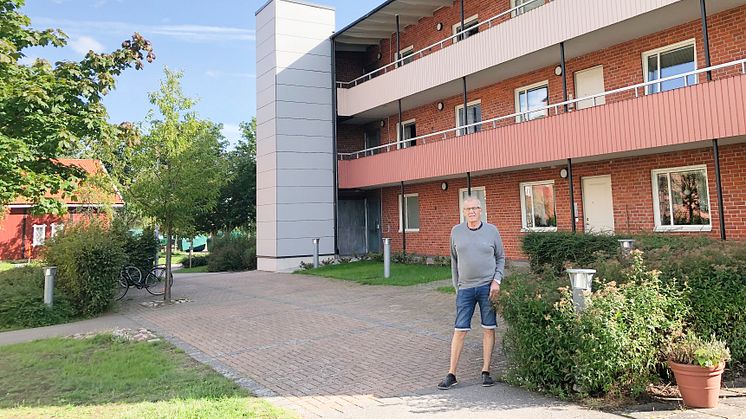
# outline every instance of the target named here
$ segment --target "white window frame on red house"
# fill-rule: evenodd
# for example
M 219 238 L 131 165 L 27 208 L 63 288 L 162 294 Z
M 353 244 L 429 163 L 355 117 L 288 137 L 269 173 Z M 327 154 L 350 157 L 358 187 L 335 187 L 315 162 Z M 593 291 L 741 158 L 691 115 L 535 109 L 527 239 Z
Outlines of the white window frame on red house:
M 471 28 L 476 28 L 478 33 L 479 18 L 478 13 L 474 15 L 464 19 L 464 27 L 467 32 L 453 38 L 454 43 L 458 42 L 476 34 L 469 30 Z M 460 21 L 452 26 L 453 36 L 462 31 L 461 26 Z
M 401 142 L 403 138 L 401 138 L 403 131 L 400 127 L 399 123 L 396 124 L 397 144 L 397 149 L 405 148 L 410 147 L 417 144 L 409 144 L 409 141 L 405 142 Z M 404 129 L 412 125 L 415 125 L 415 131 L 416 129 L 416 119 L 411 119 L 409 120 L 403 121 L 403 125 Z M 410 139 L 405 139 L 408 140 Z
M 480 200 L 481 210 L 481 218 L 483 222 L 487 222 L 486 194 L 486 189 L 483 185 L 479 187 L 472 187 L 472 196 L 476 197 Z M 459 191 L 459 206 L 460 222 L 465 222 L 464 211 L 464 202 L 467 197 L 468 193 L 468 188 L 460 188 Z M 477 196 L 479 195 L 474 192 L 481 192 L 481 196 Z
M 710 201 L 709 183 L 706 165 L 694 165 L 688 166 L 658 169 L 651 170 L 651 176 L 653 196 L 653 206 L 655 223 L 655 227 L 654 231 L 659 232 L 675 231 L 682 232 L 707 232 L 712 231 L 712 207 Z M 674 224 L 673 209 L 673 200 L 671 194 L 670 173 L 685 172 L 686 171 L 702 171 L 704 176 L 707 207 L 710 215 L 709 220 L 709 224 L 695 225 L 678 225 Z M 658 183 L 657 179 L 659 174 L 666 174 L 668 178 L 668 193 L 669 191 L 668 201 L 670 206 L 671 224 L 667 225 L 663 225 L 661 220 Z
M 405 202 L 405 206 L 409 206 L 409 198 L 417 198 L 417 206 L 418 220 L 418 224 L 416 228 L 409 228 L 410 223 L 407 215 L 402 215 L 408 212 L 401 210 L 403 209 L 402 202 L 402 195 L 400 194 L 398 195 L 399 201 L 399 232 L 402 232 L 403 221 L 403 217 L 406 217 L 406 223 L 407 227 L 405 231 L 408 232 L 420 232 L 419 211 L 419 198 L 418 193 L 414 193 L 410 194 L 404 194 Z
M 45 242 L 46 238 L 46 224 L 39 225 L 35 224 L 34 223 L 32 233 L 32 246 L 36 247 L 37 246 L 43 246 Z
M 549 103 L 549 97 L 548 80 L 535 83 L 515 89 L 515 108 L 517 113 L 531 110 L 531 108 L 525 109 L 521 109 L 520 96 L 523 93 L 528 94 L 529 91 L 544 87 L 547 92 L 547 106 Z M 535 119 L 542 118 L 547 116 L 547 109 L 527 113 L 527 115 L 516 115 L 516 122 L 518 123 L 528 121 Z
M 460 127 L 469 124 L 468 113 L 469 109 L 472 109 L 479 105 L 479 120 L 470 122 L 473 123 L 482 122 L 481 98 L 467 103 L 466 123 L 462 123 L 460 119 L 460 112 L 464 107 L 463 103 L 455 106 L 455 119 L 456 127 Z M 481 131 L 481 125 L 477 125 L 464 129 L 459 129 L 456 134 L 458 136 L 464 135 L 464 130 L 468 134 L 470 134 Z
M 415 46 L 411 45 L 399 51 L 399 59 L 402 60 L 398 62 L 397 67 L 400 67 L 407 64 L 411 63 L 415 58 L 413 54 L 414 52 L 414 47 Z
M 62 223 L 52 223 L 50 227 L 50 237 L 54 237 L 60 232 L 64 230 L 64 224 Z
M 692 47 L 693 51 L 693 61 L 694 67 L 693 71 L 697 69 L 697 55 L 696 42 L 694 38 L 652 50 L 643 52 L 642 56 L 643 74 L 645 82 L 653 81 L 662 78 L 660 75 L 660 55 L 672 52 L 676 50 L 688 47 Z M 652 94 L 680 88 L 685 86 L 669 88 L 663 90 L 660 82 L 656 84 L 645 87 L 645 94 Z M 657 77 L 649 79 L 649 66 L 648 59 L 652 56 L 657 56 Z M 697 84 L 698 80 L 697 75 L 692 75 L 687 77 L 688 85 Z M 683 77 L 682 79 L 673 80 L 666 83 L 676 82 L 679 80 L 683 83 Z M 650 87 L 657 87 L 654 91 Z
M 556 225 L 552 227 L 528 227 L 526 220 L 527 210 L 525 202 L 526 198 L 526 187 L 541 186 L 545 186 L 550 185 L 552 189 L 554 208 L 555 224 L 556 222 L 557 213 L 556 206 L 556 192 L 554 186 L 554 180 L 546 180 L 544 181 L 524 182 L 519 184 L 520 192 L 521 216 L 522 231 L 527 232 L 553 232 L 557 231 Z M 532 190 L 532 197 L 533 195 L 533 188 Z M 533 214 L 533 207 L 532 209 L 532 216 Z
M 537 1 L 532 3 L 527 6 L 515 10 L 511 13 L 513 17 L 523 14 L 540 6 L 545 3 L 542 1 Z M 528 2 L 530 0 L 511 0 L 511 9 L 521 5 Z

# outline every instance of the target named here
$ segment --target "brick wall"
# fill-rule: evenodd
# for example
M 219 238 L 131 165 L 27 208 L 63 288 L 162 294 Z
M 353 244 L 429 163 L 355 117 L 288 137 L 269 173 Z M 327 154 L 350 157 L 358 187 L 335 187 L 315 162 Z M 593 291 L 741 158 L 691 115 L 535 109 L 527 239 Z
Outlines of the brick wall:
M 574 199 L 578 208 L 578 232 L 583 230 L 582 178 L 588 176 L 611 175 L 614 218 L 616 233 L 654 231 L 654 221 L 651 170 L 702 164 L 707 165 L 708 189 L 712 230 L 704 233 L 659 233 L 664 234 L 705 234 L 715 238 L 719 238 L 719 220 L 712 147 L 691 150 L 634 157 L 573 165 Z M 519 259 L 524 257 L 520 249 L 520 241 L 524 234 L 521 230 L 520 182 L 554 180 L 556 208 L 558 230 L 569 231 L 571 227 L 568 180 L 559 177 L 560 167 L 542 168 L 472 177 L 472 187 L 484 186 L 486 190 L 486 208 L 488 221 L 498 227 L 503 238 L 508 258 Z M 418 193 L 419 197 L 420 231 L 406 233 L 408 252 L 430 255 L 448 255 L 450 228 L 459 222 L 459 188 L 466 188 L 466 177 L 447 180 L 449 187 L 445 192 L 440 189 L 441 181 L 409 185 L 405 185 L 405 194 Z M 746 240 L 746 144 L 720 146 L 721 168 L 727 235 L 729 239 Z M 398 251 L 403 247 L 399 228 L 398 205 L 399 187 L 383 189 L 382 222 L 382 236 L 392 238 L 392 249 Z

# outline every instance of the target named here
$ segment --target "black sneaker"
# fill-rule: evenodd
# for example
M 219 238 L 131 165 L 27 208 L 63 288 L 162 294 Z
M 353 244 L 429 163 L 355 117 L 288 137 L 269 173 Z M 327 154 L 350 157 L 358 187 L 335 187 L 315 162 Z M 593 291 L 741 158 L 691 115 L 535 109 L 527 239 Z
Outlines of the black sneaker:
M 488 371 L 483 371 L 482 374 L 482 386 L 485 387 L 489 387 L 494 386 L 495 382 Z
M 458 383 L 456 378 L 454 374 L 449 373 L 438 385 L 438 389 L 445 390 L 449 389 Z

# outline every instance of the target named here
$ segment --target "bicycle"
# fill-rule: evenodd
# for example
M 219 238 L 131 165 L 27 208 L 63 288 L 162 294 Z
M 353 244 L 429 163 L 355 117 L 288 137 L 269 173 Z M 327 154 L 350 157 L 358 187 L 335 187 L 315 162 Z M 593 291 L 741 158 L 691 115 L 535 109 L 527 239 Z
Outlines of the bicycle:
M 140 269 L 134 266 L 124 266 L 120 273 L 120 277 L 117 284 L 117 288 L 115 296 L 116 300 L 121 300 L 127 293 L 130 287 L 141 289 L 145 288 L 150 294 L 157 296 L 165 294 L 165 284 L 166 270 L 165 266 L 159 265 L 151 269 L 143 279 Z M 171 284 L 173 284 L 173 274 L 169 278 Z

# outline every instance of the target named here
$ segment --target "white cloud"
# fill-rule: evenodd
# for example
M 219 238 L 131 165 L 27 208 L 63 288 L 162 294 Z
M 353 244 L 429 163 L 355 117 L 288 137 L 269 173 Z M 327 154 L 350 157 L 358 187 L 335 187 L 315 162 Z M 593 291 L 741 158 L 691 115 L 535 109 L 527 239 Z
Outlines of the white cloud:
M 80 54 L 85 55 L 91 50 L 98 53 L 102 52 L 104 50 L 104 46 L 94 38 L 87 36 L 81 36 L 68 43 L 72 49 Z
M 223 128 L 221 132 L 230 145 L 230 148 L 234 148 L 241 138 L 241 130 L 238 124 L 224 123 Z
M 36 26 L 46 26 L 59 27 L 69 33 L 79 33 L 92 32 L 128 36 L 135 32 L 141 33 L 146 37 L 155 34 L 191 42 L 226 41 L 255 41 L 255 31 L 250 29 L 231 27 L 214 26 L 187 24 L 175 25 L 145 25 L 125 22 L 111 21 L 83 21 L 67 20 L 39 17 L 31 17 Z

